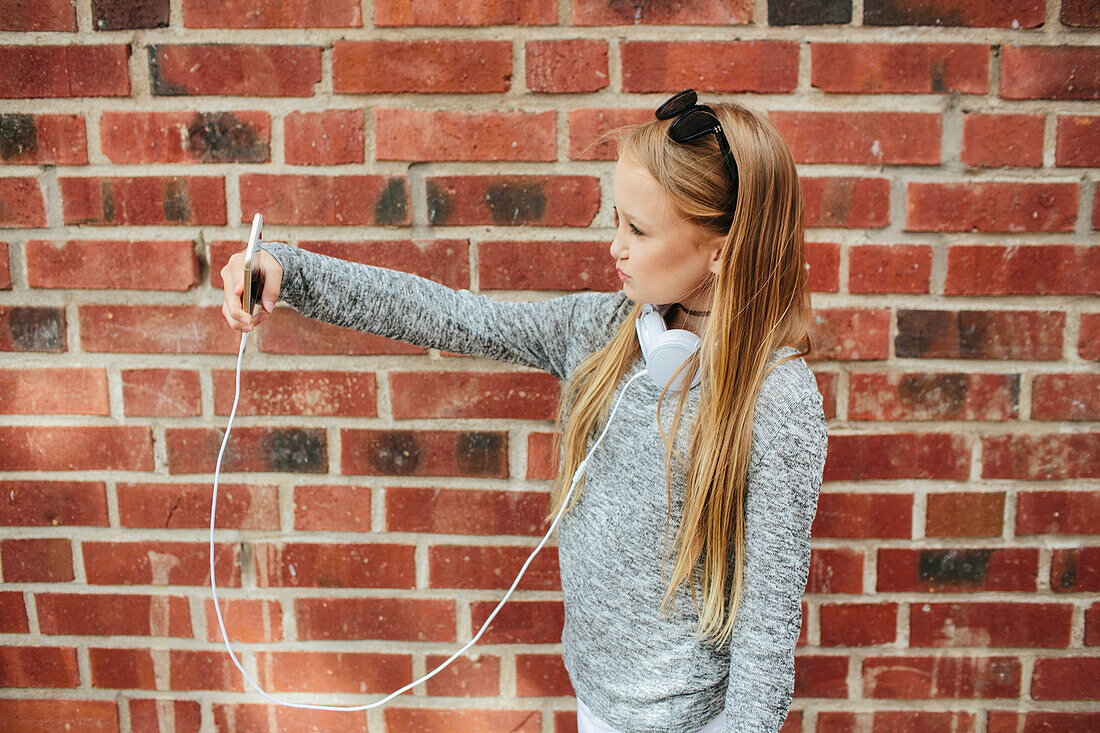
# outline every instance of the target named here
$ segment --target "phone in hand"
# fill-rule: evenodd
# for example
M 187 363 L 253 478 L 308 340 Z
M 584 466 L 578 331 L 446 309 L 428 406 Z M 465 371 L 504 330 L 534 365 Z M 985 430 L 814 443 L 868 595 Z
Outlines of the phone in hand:
M 249 315 L 253 315 L 253 306 L 261 302 L 262 288 L 258 287 L 260 283 L 253 283 L 253 268 L 259 249 L 262 233 L 262 214 L 258 213 L 254 217 L 249 239 L 245 253 L 242 301 L 242 307 Z

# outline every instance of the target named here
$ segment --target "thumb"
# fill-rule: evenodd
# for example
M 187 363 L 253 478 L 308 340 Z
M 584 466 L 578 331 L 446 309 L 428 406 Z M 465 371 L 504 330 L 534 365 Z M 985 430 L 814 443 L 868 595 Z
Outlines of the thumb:
M 261 304 L 264 311 L 268 313 L 272 312 L 279 295 L 281 282 L 282 270 L 277 263 L 273 263 L 272 265 L 264 268 L 264 283 L 261 298 Z

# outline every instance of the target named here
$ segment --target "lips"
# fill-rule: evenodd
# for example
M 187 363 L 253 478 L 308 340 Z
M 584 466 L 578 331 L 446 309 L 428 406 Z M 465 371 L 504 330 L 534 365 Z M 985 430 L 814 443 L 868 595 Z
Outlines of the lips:
M 626 280 L 630 279 L 629 276 L 625 275 L 622 270 L 617 267 L 616 266 L 616 270 L 620 280 L 625 282 Z

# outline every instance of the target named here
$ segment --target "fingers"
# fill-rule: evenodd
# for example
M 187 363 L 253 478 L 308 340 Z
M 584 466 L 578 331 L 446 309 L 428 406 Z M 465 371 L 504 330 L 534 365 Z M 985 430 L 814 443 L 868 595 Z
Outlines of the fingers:
M 223 283 L 224 299 L 222 307 L 223 314 L 231 328 L 240 331 L 250 331 L 253 326 L 252 320 L 242 307 L 241 299 L 244 287 L 243 278 L 243 253 L 236 253 L 229 260 L 221 272 Z

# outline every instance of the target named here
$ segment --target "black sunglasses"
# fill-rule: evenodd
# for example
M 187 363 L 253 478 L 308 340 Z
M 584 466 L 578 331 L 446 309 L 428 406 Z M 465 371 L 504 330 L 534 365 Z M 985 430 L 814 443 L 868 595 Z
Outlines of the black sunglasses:
M 731 182 L 732 201 L 736 202 L 739 180 L 736 163 L 723 131 L 719 120 L 711 107 L 699 104 L 696 92 L 692 89 L 687 89 L 676 94 L 659 106 L 655 113 L 657 119 L 664 120 L 676 118 L 668 130 L 669 138 L 678 143 L 685 143 L 714 132 Z

